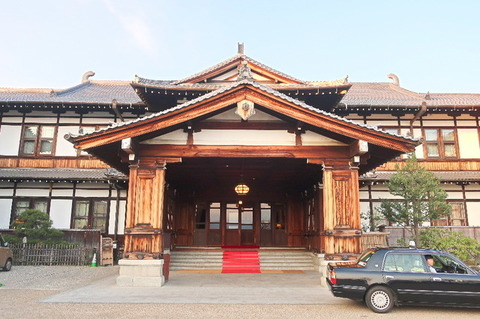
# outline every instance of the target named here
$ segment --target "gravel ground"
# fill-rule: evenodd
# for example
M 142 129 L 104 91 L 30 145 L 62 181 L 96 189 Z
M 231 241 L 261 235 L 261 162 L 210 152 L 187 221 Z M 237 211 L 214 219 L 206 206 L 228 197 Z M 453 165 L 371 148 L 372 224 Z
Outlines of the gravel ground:
M 3 289 L 24 289 L 47 290 L 64 290 L 82 286 L 99 279 L 118 274 L 118 266 L 110 267 L 65 266 L 14 266 L 10 272 L 0 271 L 0 283 Z
M 0 272 L 0 283 L 4 285 L 0 290 L 0 319 L 59 318 L 93 318 L 97 319 L 106 318 L 140 318 L 144 319 L 153 318 L 194 318 L 198 319 L 231 318 L 253 319 L 266 318 L 290 319 L 295 318 L 323 318 L 334 319 L 357 318 L 376 318 L 401 319 L 409 318 L 436 319 L 475 318 L 480 317 L 480 310 L 470 309 L 465 309 L 414 307 L 407 307 L 395 308 L 392 313 L 381 315 L 371 312 L 361 303 L 345 300 L 342 304 L 330 305 L 240 305 L 236 304 L 226 305 L 197 304 L 83 304 L 38 302 L 48 297 L 87 285 L 100 279 L 114 275 L 118 273 L 118 267 L 70 267 L 66 266 L 56 267 L 24 267 L 16 266 L 9 272 Z

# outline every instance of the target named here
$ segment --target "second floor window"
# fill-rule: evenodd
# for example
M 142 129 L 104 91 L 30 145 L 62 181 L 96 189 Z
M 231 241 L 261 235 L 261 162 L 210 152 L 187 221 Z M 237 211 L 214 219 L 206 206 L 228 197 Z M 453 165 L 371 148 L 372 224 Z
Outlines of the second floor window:
M 24 155 L 45 156 L 53 155 L 54 151 L 55 126 L 29 125 L 24 127 L 21 146 L 20 155 Z
M 425 129 L 425 143 L 426 157 L 431 158 L 437 158 L 441 159 L 448 158 L 457 158 L 456 134 L 454 129 Z

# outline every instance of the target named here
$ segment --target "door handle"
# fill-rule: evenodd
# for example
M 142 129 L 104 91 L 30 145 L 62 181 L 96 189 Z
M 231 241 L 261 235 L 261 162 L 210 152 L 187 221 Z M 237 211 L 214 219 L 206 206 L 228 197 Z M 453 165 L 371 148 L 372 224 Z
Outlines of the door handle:
M 435 281 L 442 281 L 442 279 L 438 277 L 433 277 L 432 280 Z

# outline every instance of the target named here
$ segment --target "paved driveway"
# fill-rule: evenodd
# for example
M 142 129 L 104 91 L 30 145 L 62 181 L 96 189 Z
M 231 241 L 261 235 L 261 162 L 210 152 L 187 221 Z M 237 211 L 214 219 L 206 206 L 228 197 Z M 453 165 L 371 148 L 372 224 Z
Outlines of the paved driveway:
M 195 274 L 172 272 L 170 281 L 162 288 L 121 288 L 114 285 L 118 267 L 14 267 L 11 272 L 0 272 L 0 283 L 4 285 L 0 289 L 0 318 L 67 318 L 71 319 L 80 318 L 210 318 L 326 318 L 330 319 L 345 318 L 378 318 L 378 314 L 373 313 L 361 303 L 332 297 L 327 289 L 321 287 L 317 273 L 293 274 Z M 463 309 L 414 307 L 397 308 L 390 314 L 380 315 L 384 318 L 408 318 L 413 317 L 445 319 L 480 317 L 480 310 Z

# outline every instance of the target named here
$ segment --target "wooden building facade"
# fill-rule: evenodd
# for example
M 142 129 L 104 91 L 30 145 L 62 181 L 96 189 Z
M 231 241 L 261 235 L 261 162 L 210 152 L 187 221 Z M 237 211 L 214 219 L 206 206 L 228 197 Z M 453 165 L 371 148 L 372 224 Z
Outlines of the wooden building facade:
M 165 236 L 173 236 L 173 244 L 180 246 L 275 246 L 304 247 L 333 256 L 360 254 L 361 228 L 359 198 L 359 175 L 406 152 L 412 152 L 419 142 L 411 138 L 389 133 L 336 116 L 325 111 L 342 98 L 351 86 L 347 83 L 305 83 L 266 68 L 240 53 L 230 61 L 177 83 L 166 84 L 139 80 L 132 85 L 145 103 L 159 112 L 119 125 L 113 125 L 99 131 L 69 136 L 69 140 L 79 149 L 86 150 L 130 177 L 125 235 L 125 257 L 133 259 L 158 259 L 165 248 Z M 172 91 L 182 91 L 182 95 L 193 88 L 210 89 L 207 93 L 175 106 L 167 106 Z M 282 92 L 287 90 L 305 93 L 320 92 L 312 97 L 315 108 Z
M 137 77 L 132 81 L 95 81 L 90 79 L 93 73 L 85 73 L 81 84 L 65 90 L 37 89 L 0 89 L 0 228 L 7 228 L 18 213 L 27 208 L 38 208 L 48 212 L 56 228 L 99 228 L 106 235 L 124 241 L 125 257 L 132 260 L 159 259 L 164 249 L 182 246 L 214 246 L 302 247 L 337 258 L 360 253 L 360 234 L 371 226 L 369 220 L 381 198 L 389 197 L 384 183 L 403 160 L 404 153 L 415 152 L 420 161 L 440 178 L 454 207 L 454 214 L 449 219 L 432 221 L 432 225 L 480 226 L 480 169 L 479 117 L 480 94 L 419 94 L 402 88 L 396 76 L 392 75 L 393 83 L 350 83 L 345 79 L 326 82 L 303 81 L 282 73 L 252 59 L 240 51 L 235 56 L 201 72 L 177 81 L 151 80 Z

